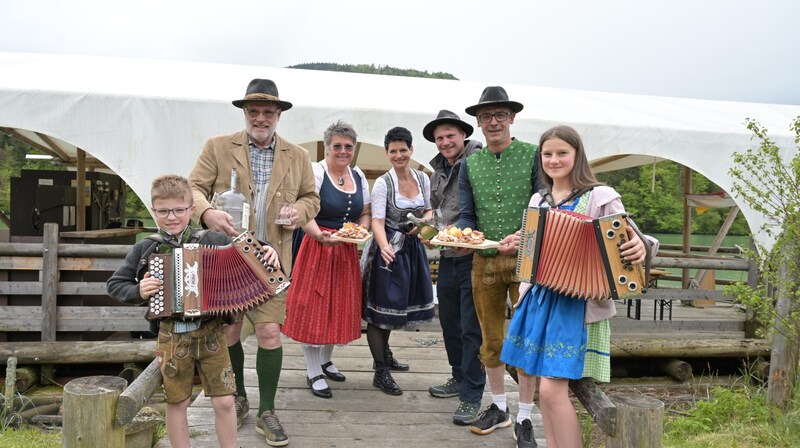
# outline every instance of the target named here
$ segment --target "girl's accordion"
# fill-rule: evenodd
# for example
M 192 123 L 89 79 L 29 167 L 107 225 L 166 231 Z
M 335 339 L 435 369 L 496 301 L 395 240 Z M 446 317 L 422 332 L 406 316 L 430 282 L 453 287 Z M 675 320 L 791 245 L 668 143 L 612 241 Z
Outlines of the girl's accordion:
M 607 300 L 645 293 L 646 287 L 645 276 L 641 265 L 635 265 L 623 259 L 619 248 L 628 239 L 626 229 L 629 225 L 627 215 L 619 214 L 593 219 L 585 215 L 558 209 L 530 207 L 524 212 L 521 238 L 517 264 L 517 274 L 522 281 L 542 285 L 559 293 L 578 299 Z
M 197 244 L 185 244 L 171 253 L 150 255 L 148 268 L 150 275 L 161 279 L 160 291 L 151 297 L 147 317 L 153 319 L 172 317 L 177 318 L 191 318 L 207 315 L 218 315 L 228 313 L 237 313 L 254 308 L 282 293 L 288 288 L 290 281 L 281 270 L 267 264 L 259 245 L 246 233 L 242 233 L 227 246 L 205 246 Z

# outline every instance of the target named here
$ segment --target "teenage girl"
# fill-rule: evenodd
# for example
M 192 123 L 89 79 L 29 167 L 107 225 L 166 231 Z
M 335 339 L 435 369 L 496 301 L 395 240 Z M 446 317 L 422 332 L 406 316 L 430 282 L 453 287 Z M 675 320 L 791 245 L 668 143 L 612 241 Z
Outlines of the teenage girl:
M 582 444 L 578 420 L 568 395 L 569 380 L 590 377 L 602 382 L 610 382 L 610 325 L 608 319 L 617 313 L 612 300 L 586 301 L 565 296 L 541 286 L 522 282 L 520 286 L 520 304 L 511 321 L 501 356 L 501 360 L 520 369 L 520 390 L 536 390 L 532 387 L 523 387 L 523 382 L 533 384 L 536 376 L 540 377 L 539 396 L 547 446 L 551 448 L 580 448 Z M 572 127 L 558 126 L 544 132 L 540 139 L 538 156 L 547 190 L 543 198 L 539 192 L 532 196 L 529 206 L 549 206 L 572 211 L 595 218 L 625 212 L 619 195 L 613 188 L 602 185 L 591 172 L 580 136 Z M 621 246 L 621 256 L 634 263 L 643 263 L 646 253 L 643 241 L 628 227 L 628 241 Z M 521 397 L 519 401 L 532 402 L 532 397 Z M 526 417 L 518 414 L 518 420 Z M 518 244 L 518 238 L 512 242 Z

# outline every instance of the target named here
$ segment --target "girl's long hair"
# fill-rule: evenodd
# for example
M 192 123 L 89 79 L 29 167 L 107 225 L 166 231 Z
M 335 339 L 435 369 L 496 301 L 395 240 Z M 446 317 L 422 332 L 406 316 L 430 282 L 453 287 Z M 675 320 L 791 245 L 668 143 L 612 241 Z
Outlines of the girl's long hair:
M 554 138 L 558 138 L 564 141 L 576 150 L 574 166 L 569 175 L 570 180 L 575 188 L 583 190 L 592 187 L 603 185 L 603 183 L 597 180 L 590 168 L 581 137 L 575 129 L 569 126 L 561 125 L 546 130 L 541 136 L 539 142 L 538 160 L 544 182 L 551 188 L 553 184 L 553 179 L 545 173 L 541 152 L 542 146 L 546 141 Z

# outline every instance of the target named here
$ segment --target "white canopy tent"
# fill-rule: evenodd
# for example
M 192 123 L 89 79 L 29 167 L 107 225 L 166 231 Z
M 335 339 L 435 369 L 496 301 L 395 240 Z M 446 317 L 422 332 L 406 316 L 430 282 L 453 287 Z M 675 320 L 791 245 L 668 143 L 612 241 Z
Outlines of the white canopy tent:
M 243 129 L 243 115 L 230 101 L 241 98 L 251 78 L 268 78 L 277 82 L 281 98 L 295 105 L 281 117 L 278 132 L 290 140 L 312 148 L 329 124 L 340 118 L 353 124 L 366 148 L 379 153 L 386 130 L 398 125 L 408 127 L 415 136 L 415 159 L 425 163 L 436 154 L 435 146 L 422 138 L 421 130 L 442 108 L 453 110 L 467 120 L 475 120 L 464 113 L 464 108 L 476 103 L 485 85 L 467 82 L 234 65 L 20 53 L 0 53 L 0 128 L 61 152 L 61 157 L 74 159 L 77 147 L 89 154 L 88 167 L 94 160 L 120 175 L 142 199 L 148 197 L 151 178 L 161 173 L 189 174 L 206 138 Z M 521 140 L 536 142 L 541 131 L 556 124 L 570 124 L 583 135 L 589 157 L 602 170 L 661 159 L 670 159 L 697 171 L 730 193 L 732 153 L 753 146 L 744 122 L 749 116 L 763 124 L 782 148 L 794 148 L 788 125 L 800 112 L 800 106 L 726 102 L 592 92 L 518 85 L 504 85 L 511 99 L 525 104 L 511 130 Z M 753 230 L 764 224 L 764 218 L 743 204 L 739 204 Z M 359 167 L 370 169 L 367 159 L 359 159 Z M 482 138 L 478 128 L 474 137 Z M 619 156 L 637 156 L 638 160 Z

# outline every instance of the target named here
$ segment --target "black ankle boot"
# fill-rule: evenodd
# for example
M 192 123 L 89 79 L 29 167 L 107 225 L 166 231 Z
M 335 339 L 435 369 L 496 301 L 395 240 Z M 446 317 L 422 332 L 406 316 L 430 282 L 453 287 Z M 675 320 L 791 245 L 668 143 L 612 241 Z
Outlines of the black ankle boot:
M 401 395 L 403 392 L 394 380 L 387 368 L 379 368 L 375 373 L 373 383 L 373 385 L 385 393 L 391 395 Z
M 388 350 L 387 353 L 386 365 L 390 370 L 401 371 L 407 371 L 411 368 L 408 364 L 400 363 L 395 359 L 391 350 Z
M 387 350 L 385 365 L 389 370 L 400 371 L 407 371 L 411 368 L 408 364 L 400 363 L 395 359 L 391 350 Z M 373 362 L 373 369 L 377 370 L 379 367 L 377 363 Z

